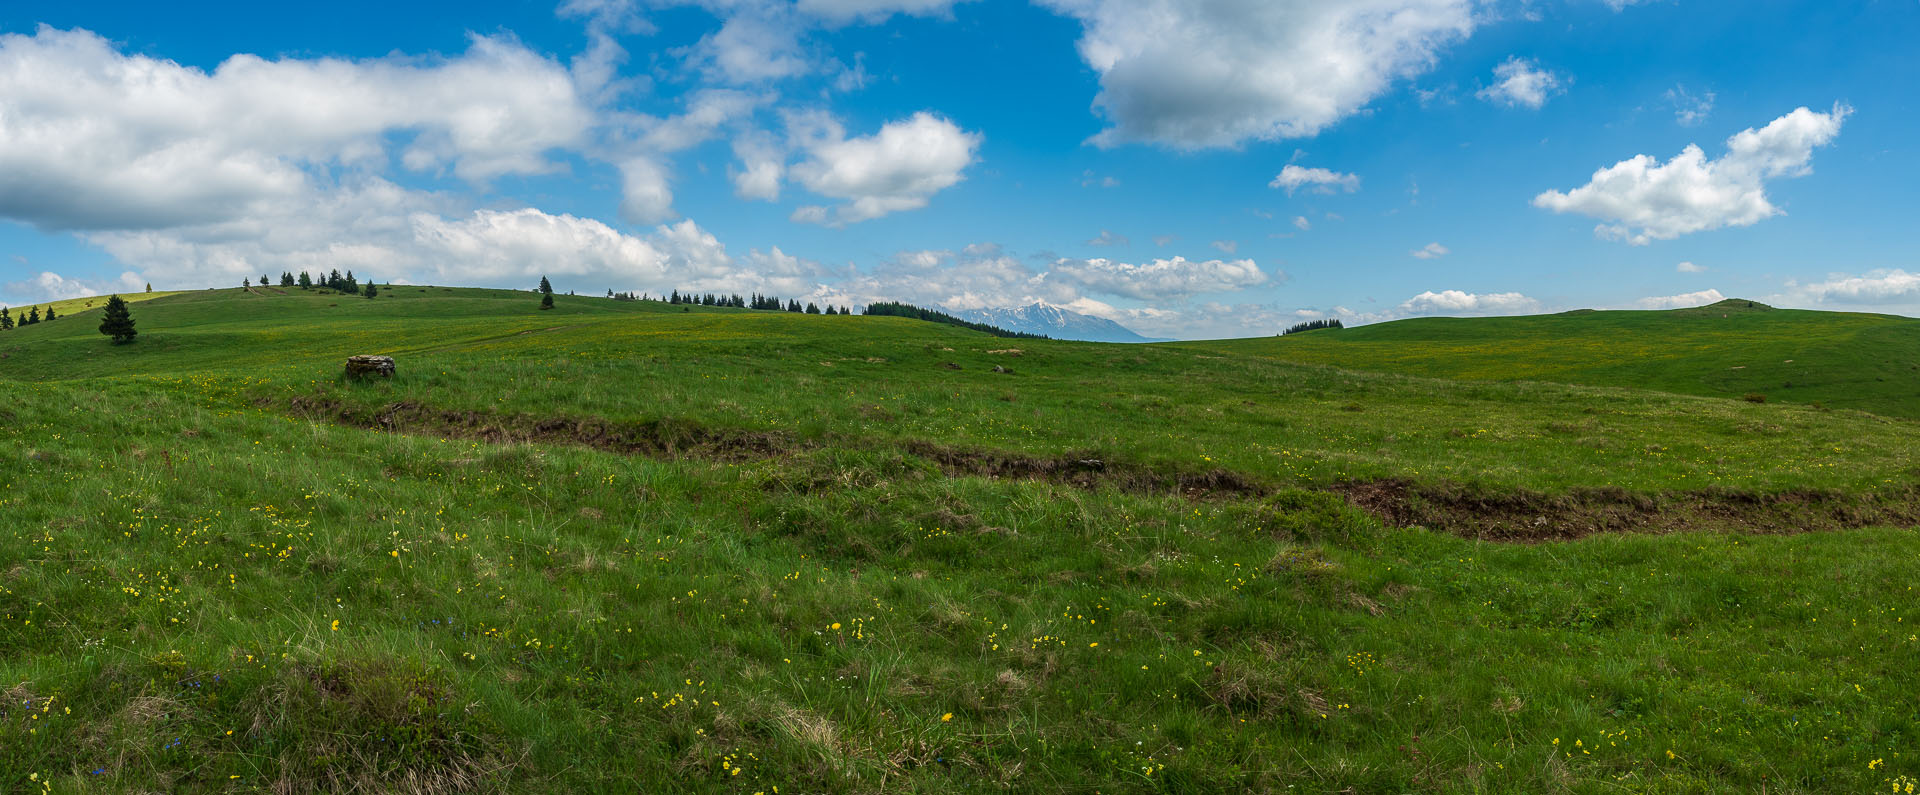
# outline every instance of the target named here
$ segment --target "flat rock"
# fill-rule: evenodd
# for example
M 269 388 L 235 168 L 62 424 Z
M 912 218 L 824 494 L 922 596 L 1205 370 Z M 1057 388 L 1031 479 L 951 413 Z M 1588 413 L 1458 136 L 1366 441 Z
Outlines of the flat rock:
M 391 377 L 395 374 L 396 366 L 394 359 L 390 356 L 378 355 L 354 355 L 347 359 L 345 371 L 348 376 L 355 377 Z

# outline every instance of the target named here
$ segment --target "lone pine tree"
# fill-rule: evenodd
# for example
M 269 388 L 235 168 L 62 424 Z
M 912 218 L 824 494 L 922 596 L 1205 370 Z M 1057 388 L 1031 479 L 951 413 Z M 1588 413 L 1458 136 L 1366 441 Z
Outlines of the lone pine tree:
M 135 322 L 132 318 L 126 302 L 116 295 L 109 296 L 99 328 L 100 333 L 110 336 L 115 345 L 132 341 L 136 335 Z
M 553 289 L 547 277 L 542 276 L 538 288 L 539 292 L 546 295 L 551 296 L 553 292 Z

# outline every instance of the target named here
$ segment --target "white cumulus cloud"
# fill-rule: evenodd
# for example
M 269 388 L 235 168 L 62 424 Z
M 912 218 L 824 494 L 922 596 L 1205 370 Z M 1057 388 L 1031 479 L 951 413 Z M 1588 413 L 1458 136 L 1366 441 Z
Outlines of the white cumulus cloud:
M 1508 106 L 1524 106 L 1535 109 L 1542 107 L 1550 97 L 1563 91 L 1565 81 L 1553 72 L 1539 68 L 1536 62 L 1515 56 L 1511 56 L 1494 69 L 1495 82 L 1477 93 L 1479 97 L 1491 102 Z
M 1270 278 L 1251 259 L 1194 261 L 1178 256 L 1139 264 L 1125 263 L 1102 258 L 1057 260 L 1048 276 L 1091 292 L 1149 300 L 1180 300 L 1194 295 L 1240 289 L 1265 283 Z
M 1423 292 L 1401 303 L 1395 311 L 1402 316 L 1445 315 L 1504 315 L 1532 313 L 1540 310 L 1540 302 L 1517 292 L 1478 294 L 1457 290 L 1445 290 L 1439 292 L 1429 291 Z
M 1676 295 L 1641 298 L 1635 305 L 1639 308 L 1659 310 L 1695 307 L 1714 303 L 1724 300 L 1725 296 L 1716 289 L 1710 289 Z
M 855 303 L 862 304 L 880 300 L 896 300 L 923 305 L 935 305 L 950 311 L 1024 306 L 1039 302 L 1066 304 L 1080 297 L 1070 286 L 1050 282 L 1047 275 L 1000 251 L 996 245 L 978 245 L 959 252 L 936 250 L 902 252 L 872 271 L 841 282 L 837 287 Z
M 47 229 L 155 228 L 236 218 L 251 211 L 256 203 L 297 196 L 307 188 L 312 167 L 385 163 L 392 133 L 410 134 L 398 160 L 408 169 L 431 173 L 443 169 L 474 183 L 509 174 L 540 174 L 559 168 L 548 154 L 583 142 L 595 118 L 576 92 L 567 68 L 506 38 L 475 37 L 465 54 L 445 59 L 304 60 L 235 55 L 210 72 L 147 56 L 121 54 L 113 44 L 89 31 L 40 28 L 32 35 L 0 34 L 0 214 Z
M 880 22 L 895 14 L 919 16 L 938 16 L 950 14 L 953 5 L 966 0 L 796 0 L 795 6 L 799 11 L 835 23 L 845 23 L 851 21 L 870 23 Z
M 1359 189 L 1360 179 L 1356 174 L 1336 172 L 1325 168 L 1305 168 L 1297 165 L 1289 164 L 1268 184 L 1272 188 L 1284 188 L 1290 195 L 1303 186 L 1310 186 L 1314 193 L 1331 194 L 1341 190 L 1351 194 Z
M 1469 36 L 1475 25 L 1474 2 L 1461 0 L 1039 0 L 1044 5 L 1081 21 L 1084 33 L 1077 46 L 1082 57 L 1100 76 L 1101 89 L 1093 104 L 1112 125 L 1094 139 L 1101 145 L 1147 141 L 1179 149 L 1230 147 L 1249 141 L 1310 136 L 1358 111 L 1401 78 L 1426 71 L 1444 46 Z
M 1813 304 L 1843 304 L 1869 306 L 1907 305 L 1920 304 L 1920 274 L 1900 269 L 1881 269 L 1859 275 L 1833 274 L 1823 281 L 1809 284 L 1789 283 L 1788 301 Z
M 748 134 L 734 139 L 733 150 L 741 163 L 731 174 L 737 197 L 777 202 L 786 168 L 785 156 L 769 136 L 762 134 Z
M 20 306 L 88 296 L 135 292 L 143 289 L 143 282 L 137 273 L 125 272 L 117 279 L 81 279 L 66 277 L 54 272 L 43 271 L 27 279 L 0 285 L 0 306 Z
M 1412 250 L 1410 254 L 1412 257 L 1420 259 L 1435 259 L 1446 255 L 1450 253 L 1450 249 L 1443 245 L 1437 242 L 1432 242 L 1419 249 Z
M 1782 212 L 1764 194 L 1767 180 L 1809 174 L 1812 150 L 1835 139 L 1850 108 L 1837 104 L 1830 112 L 1820 113 L 1801 107 L 1757 130 L 1750 128 L 1728 138 L 1726 155 L 1710 161 L 1698 146 L 1689 144 L 1681 153 L 1665 163 L 1643 154 L 1596 171 L 1588 184 L 1566 192 L 1549 190 L 1534 197 L 1533 205 L 1562 213 L 1578 213 L 1603 220 L 1595 229 L 1597 236 L 1642 245 L 1700 231 L 1749 225 Z
M 1690 261 L 1682 261 L 1676 265 L 1676 271 L 1682 273 L 1700 273 L 1709 270 L 1704 266 L 1698 265 Z
M 834 124 L 808 146 L 808 158 L 790 169 L 793 178 L 813 193 L 847 202 L 829 211 L 821 207 L 807 207 L 796 213 L 795 220 L 840 225 L 874 219 L 890 213 L 924 207 L 932 195 L 961 181 L 964 169 L 973 162 L 982 136 L 962 130 L 954 122 L 922 111 L 906 119 L 888 123 L 872 136 L 848 138 Z

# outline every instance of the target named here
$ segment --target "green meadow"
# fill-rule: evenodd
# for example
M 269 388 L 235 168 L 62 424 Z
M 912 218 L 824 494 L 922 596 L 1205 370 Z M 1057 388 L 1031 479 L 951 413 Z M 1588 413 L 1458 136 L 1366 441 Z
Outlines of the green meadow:
M 1575 311 L 1552 315 L 1496 318 L 1423 318 L 1275 338 L 1206 343 L 1207 347 L 1242 355 L 1368 370 L 1485 381 L 1537 380 L 1655 390 L 1706 396 L 1763 399 L 1868 411 L 1893 417 L 1920 418 L 1920 319 L 1886 315 L 1777 309 L 1753 301 L 1730 299 L 1709 306 L 1669 311 Z
M 372 300 L 313 289 L 195 290 L 132 304 L 140 337 L 117 347 L 96 331 L 98 308 L 0 335 L 0 792 L 113 792 L 1903 792 L 1920 781 L 1920 626 L 1916 428 L 1908 319 L 1738 308 L 1395 324 L 1259 340 L 1131 346 L 1008 338 L 903 318 L 811 315 L 561 296 L 548 312 L 527 292 L 394 285 Z M 395 379 L 343 380 L 345 356 L 393 354 Z

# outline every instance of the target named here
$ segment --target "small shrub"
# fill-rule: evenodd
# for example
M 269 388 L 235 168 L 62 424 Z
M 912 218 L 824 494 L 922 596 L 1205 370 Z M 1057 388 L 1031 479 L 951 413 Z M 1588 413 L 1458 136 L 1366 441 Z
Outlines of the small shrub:
M 1742 399 L 1751 403 L 1765 403 L 1767 399 L 1765 395 L 1758 393 L 1747 393 Z

